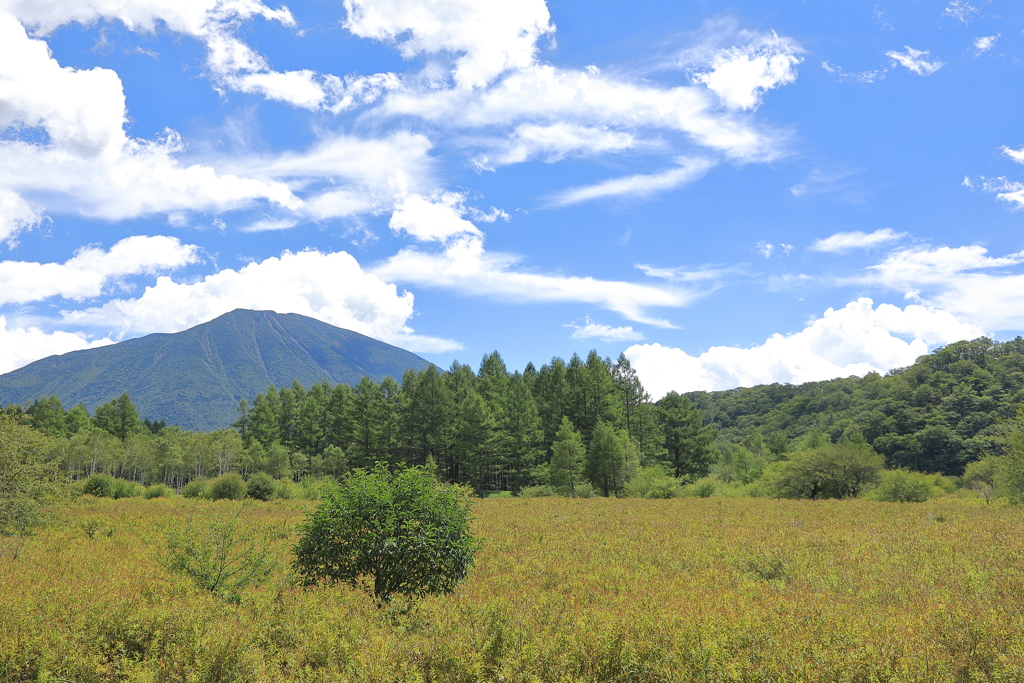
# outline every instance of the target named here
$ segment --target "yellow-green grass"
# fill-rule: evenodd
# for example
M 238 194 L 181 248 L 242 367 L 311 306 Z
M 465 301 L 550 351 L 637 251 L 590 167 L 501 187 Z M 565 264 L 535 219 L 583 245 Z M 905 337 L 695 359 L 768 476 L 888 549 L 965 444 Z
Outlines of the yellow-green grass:
M 161 528 L 238 504 L 171 499 L 81 500 L 15 552 L 11 540 L 0 547 L 0 681 L 56 680 L 73 681 L 571 681 L 1024 681 L 1024 517 L 1021 510 L 956 499 L 902 505 L 859 501 L 804 502 L 755 499 L 489 499 L 476 503 L 474 527 L 485 543 L 468 580 L 453 594 L 381 610 L 363 591 L 346 587 L 298 588 L 288 583 L 289 539 L 276 542 L 280 569 L 265 586 L 244 591 L 240 604 L 231 604 L 164 568 L 157 559 L 165 544 Z M 314 503 L 247 503 L 241 515 L 267 527 L 293 526 Z

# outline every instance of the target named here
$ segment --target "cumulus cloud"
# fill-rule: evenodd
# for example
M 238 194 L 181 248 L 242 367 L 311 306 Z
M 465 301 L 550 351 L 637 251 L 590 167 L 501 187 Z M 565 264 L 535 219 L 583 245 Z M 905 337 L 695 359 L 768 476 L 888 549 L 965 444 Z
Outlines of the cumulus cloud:
M 112 299 L 100 306 L 64 312 L 61 319 L 62 326 L 89 327 L 116 330 L 119 336 L 179 331 L 204 322 L 237 308 L 264 309 L 305 315 L 413 350 L 428 352 L 441 352 L 459 348 L 458 342 L 415 334 L 407 323 L 413 313 L 414 296 L 409 292 L 399 292 L 396 286 L 364 271 L 353 257 L 345 252 L 325 253 L 308 249 L 297 253 L 285 252 L 280 256 L 252 263 L 238 270 L 225 269 L 194 282 L 177 282 L 168 276 L 161 276 L 137 298 Z
M 695 357 L 680 349 L 654 344 L 634 345 L 624 351 L 651 395 L 659 398 L 669 391 L 717 390 L 771 383 L 799 383 L 886 370 L 911 364 L 919 356 L 927 353 L 929 346 L 978 337 L 983 333 L 980 327 L 960 321 L 949 312 L 921 305 L 910 305 L 903 309 L 889 304 L 880 304 L 876 309 L 871 299 L 861 298 L 838 310 L 831 308 L 801 331 L 790 335 L 774 334 L 762 345 L 746 348 L 716 346 Z
M 396 44 L 405 58 L 442 53 L 457 55 L 452 73 L 456 85 L 461 88 L 483 87 L 506 70 L 527 67 L 535 62 L 538 38 L 555 33 L 545 0 L 518 0 L 514 2 L 494 2 L 490 0 L 451 0 L 444 2 L 423 2 L 419 0 L 345 0 L 344 5 L 348 13 L 344 26 L 355 35 Z
M 94 246 L 87 246 L 78 250 L 73 257 L 63 263 L 44 263 L 17 261 L 0 261 L 0 305 L 40 301 L 55 296 L 79 301 L 101 295 L 105 286 L 113 280 L 130 275 L 152 274 L 181 267 L 198 261 L 197 246 L 182 244 L 178 238 L 163 236 L 132 236 L 117 242 L 107 251 Z
M 1017 149 L 1013 149 L 1007 146 L 1002 146 L 1001 150 L 1003 154 L 1012 160 L 1018 163 L 1024 163 L 1024 147 Z
M 614 197 L 644 197 L 699 180 L 715 165 L 710 159 L 696 158 L 679 158 L 675 160 L 678 166 L 658 173 L 650 174 L 640 174 L 606 180 L 592 185 L 564 190 L 551 198 L 551 204 L 558 206 L 565 206 L 591 200 Z
M 20 232 L 30 230 L 41 222 L 43 217 L 41 212 L 16 193 L 9 189 L 0 187 L 0 239 L 12 247 L 15 243 L 15 239 Z
M 483 235 L 476 226 L 462 217 L 466 210 L 463 195 L 456 193 L 442 193 L 431 199 L 415 194 L 408 196 L 398 204 L 389 222 L 389 226 L 395 233 L 403 231 L 420 241 L 445 241 L 454 236 L 467 234 L 479 236 Z
M 997 34 L 988 36 L 978 37 L 973 43 L 976 50 L 979 55 L 993 48 L 998 39 L 1002 36 L 998 32 Z
M 98 347 L 114 343 L 109 339 L 88 340 L 84 334 L 60 331 L 49 333 L 36 326 L 8 328 L 8 322 L 5 316 L 0 315 L 0 374 L 10 372 L 39 359 L 82 349 Z
M 937 59 L 932 59 L 930 51 L 923 51 L 917 50 L 905 45 L 905 52 L 889 51 L 885 53 L 893 62 L 903 66 L 913 73 L 922 76 L 927 76 L 933 74 L 945 64 Z
M 861 249 L 870 248 L 901 239 L 907 234 L 896 232 L 890 228 L 883 228 L 870 233 L 865 233 L 861 231 L 842 232 L 836 233 L 828 237 L 815 240 L 808 248 L 808 250 L 835 253 L 840 253 L 854 249 Z
M 694 76 L 694 81 L 706 85 L 726 107 L 736 110 L 752 110 L 759 106 L 765 92 L 778 87 L 795 82 L 797 76 L 796 67 L 802 60 L 800 54 L 804 51 L 791 39 L 783 38 L 773 32 L 769 35 L 760 35 L 746 45 L 717 50 L 710 56 L 710 70 L 697 72 Z
M 573 330 L 570 336 L 574 339 L 597 339 L 608 342 L 638 341 L 644 339 L 643 333 L 635 330 L 630 326 L 615 327 L 594 322 L 587 315 L 582 326 L 572 322 L 565 326 Z

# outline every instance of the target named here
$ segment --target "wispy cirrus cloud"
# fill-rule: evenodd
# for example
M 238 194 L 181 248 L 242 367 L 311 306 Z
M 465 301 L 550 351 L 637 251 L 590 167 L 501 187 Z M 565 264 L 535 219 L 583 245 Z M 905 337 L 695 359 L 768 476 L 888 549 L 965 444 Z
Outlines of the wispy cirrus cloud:
M 901 65 L 910 71 L 920 76 L 926 76 L 931 75 L 938 71 L 945 63 L 932 57 L 930 51 L 926 51 L 917 50 L 905 45 L 905 52 L 889 51 L 884 54 L 895 63 Z
M 652 174 L 641 174 L 609 179 L 592 185 L 568 189 L 551 196 L 550 203 L 555 206 L 565 206 L 600 199 L 626 197 L 644 197 L 699 180 L 715 165 L 710 159 L 698 158 L 680 158 L 676 160 L 678 167 Z
M 807 249 L 814 251 L 834 253 L 840 253 L 856 249 L 866 249 L 897 241 L 905 237 L 907 233 L 899 233 L 890 228 L 885 228 L 866 233 L 861 231 L 839 232 L 828 237 L 815 240 Z

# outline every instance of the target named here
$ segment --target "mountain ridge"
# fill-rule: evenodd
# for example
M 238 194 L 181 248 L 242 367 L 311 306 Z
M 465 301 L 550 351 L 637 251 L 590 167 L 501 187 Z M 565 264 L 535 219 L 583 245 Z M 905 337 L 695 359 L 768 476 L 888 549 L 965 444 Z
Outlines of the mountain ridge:
M 267 389 L 268 385 L 286 386 L 297 380 L 307 386 L 319 382 L 355 384 L 365 375 L 378 382 L 387 375 L 399 379 L 406 369 L 422 370 L 432 365 L 421 357 L 384 342 L 301 315 L 238 309 L 178 333 L 157 333 L 103 347 L 50 356 L 0 376 L 0 403 L 24 403 L 53 394 L 68 408 L 81 401 L 89 411 L 127 391 L 143 417 L 166 421 L 194 431 L 227 427 L 237 418 L 237 403 Z

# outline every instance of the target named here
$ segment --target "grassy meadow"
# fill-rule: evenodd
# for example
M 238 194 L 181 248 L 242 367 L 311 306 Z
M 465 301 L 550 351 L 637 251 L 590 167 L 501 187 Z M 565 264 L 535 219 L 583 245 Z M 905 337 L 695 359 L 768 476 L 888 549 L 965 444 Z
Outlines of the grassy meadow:
M 264 585 L 243 590 L 240 601 L 226 601 L 160 564 L 167 529 L 243 504 L 170 498 L 109 500 L 84 497 L 24 543 L 0 538 L 0 681 L 382 681 L 636 681 L 862 682 L 1024 681 L 1024 517 L 1019 509 L 952 497 L 921 504 L 747 499 L 485 499 L 474 505 L 475 529 L 485 544 L 469 577 L 454 594 L 378 609 L 365 592 L 347 587 L 295 588 L 287 575 L 295 526 L 314 502 L 245 503 L 241 517 L 272 532 L 271 549 L 279 565 Z

